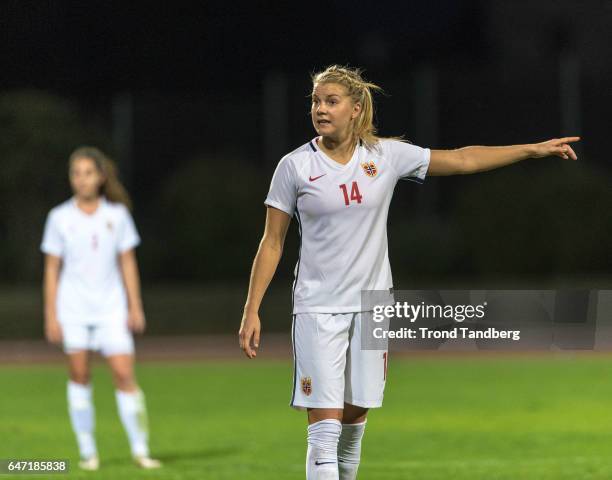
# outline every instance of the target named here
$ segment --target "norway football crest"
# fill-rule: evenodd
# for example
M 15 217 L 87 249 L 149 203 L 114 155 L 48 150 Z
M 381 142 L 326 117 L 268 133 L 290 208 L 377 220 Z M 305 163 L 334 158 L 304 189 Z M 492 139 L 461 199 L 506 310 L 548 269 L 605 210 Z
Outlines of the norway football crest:
M 376 176 L 378 172 L 376 164 L 372 161 L 370 161 L 361 164 L 365 174 L 370 177 L 372 177 Z
M 312 392 L 312 381 L 311 377 L 302 377 L 301 380 L 301 388 L 303 393 L 307 396 L 309 396 Z

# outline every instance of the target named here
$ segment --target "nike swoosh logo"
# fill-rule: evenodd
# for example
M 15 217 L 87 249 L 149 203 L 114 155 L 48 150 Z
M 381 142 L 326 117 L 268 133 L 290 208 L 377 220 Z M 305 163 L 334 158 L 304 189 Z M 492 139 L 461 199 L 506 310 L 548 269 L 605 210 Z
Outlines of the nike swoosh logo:
M 328 462 L 323 462 L 315 461 L 315 465 L 319 465 L 328 464 L 332 464 L 337 463 L 332 461 Z
M 323 176 L 327 175 L 325 174 L 320 175 L 315 177 L 310 176 L 309 179 L 311 182 L 316 180 L 322 177 Z

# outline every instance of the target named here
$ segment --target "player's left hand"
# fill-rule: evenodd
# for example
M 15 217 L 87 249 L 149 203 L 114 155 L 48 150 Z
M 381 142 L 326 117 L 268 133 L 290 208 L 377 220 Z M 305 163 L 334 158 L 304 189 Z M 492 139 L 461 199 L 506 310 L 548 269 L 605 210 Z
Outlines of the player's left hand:
M 244 351 L 246 356 L 251 359 L 256 358 L 259 345 L 261 329 L 261 322 L 258 313 L 244 311 L 239 332 L 239 346 Z
M 532 151 L 530 156 L 533 158 L 538 158 L 550 156 L 557 156 L 566 159 L 578 160 L 574 151 L 569 144 L 580 140 L 580 137 L 562 137 L 564 138 L 554 139 L 532 145 Z
M 144 313 L 142 309 L 130 309 L 128 317 L 128 327 L 132 332 L 137 333 L 143 333 L 145 329 L 146 323 L 145 317 Z

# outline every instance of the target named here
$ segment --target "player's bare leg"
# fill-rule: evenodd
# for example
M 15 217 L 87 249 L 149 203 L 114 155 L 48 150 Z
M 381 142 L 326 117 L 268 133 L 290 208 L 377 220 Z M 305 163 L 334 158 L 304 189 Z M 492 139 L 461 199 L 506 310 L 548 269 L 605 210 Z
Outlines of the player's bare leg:
M 308 446 L 306 464 L 306 476 L 307 480 L 339 480 L 337 451 L 341 430 L 342 409 L 308 408 Z
M 365 422 L 367 417 L 368 408 L 361 407 L 345 403 L 344 408 L 342 412 L 342 424 L 356 424 Z
M 345 403 L 342 418 L 342 429 L 340 438 L 338 444 L 338 456 L 339 480 L 356 480 L 361 454 L 361 442 L 364 432 L 368 410 L 369 409 Z
M 144 395 L 137 384 L 134 373 L 134 356 L 130 354 L 108 355 L 107 360 L 112 372 L 113 379 L 116 389 L 116 399 L 120 418 L 128 437 L 133 458 L 139 467 L 147 469 L 159 468 L 162 463 L 149 457 L 148 436 L 148 420 Z
M 110 355 L 106 358 L 112 373 L 113 381 L 116 389 L 125 392 L 136 392 L 138 388 L 135 377 L 134 370 L 134 356 L 130 354 L 119 354 L 117 355 Z
M 339 421 L 343 420 L 343 409 L 311 408 L 307 408 L 308 416 L 308 423 L 312 424 L 322 420 L 329 419 L 335 419 Z
M 70 380 L 78 384 L 87 385 L 90 381 L 90 371 L 89 352 L 86 350 L 81 350 L 74 353 L 67 354 L 69 366 L 69 374 Z
M 67 389 L 68 408 L 72 426 L 76 436 L 81 459 L 78 466 L 85 470 L 96 470 L 100 467 L 95 439 L 95 413 L 92 396 L 92 388 L 90 380 L 89 353 L 86 349 L 68 354 L 69 378 Z

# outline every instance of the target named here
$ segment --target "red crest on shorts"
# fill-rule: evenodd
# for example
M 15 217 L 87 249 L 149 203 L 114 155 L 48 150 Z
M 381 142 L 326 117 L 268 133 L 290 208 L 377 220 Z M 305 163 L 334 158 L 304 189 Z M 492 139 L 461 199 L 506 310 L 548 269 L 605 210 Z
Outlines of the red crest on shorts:
M 312 393 L 312 381 L 311 377 L 302 377 L 301 380 L 301 388 L 304 394 L 308 396 Z
M 369 161 L 361 164 L 365 174 L 370 177 L 373 177 L 377 175 L 378 171 L 377 172 L 377 167 L 373 161 Z

